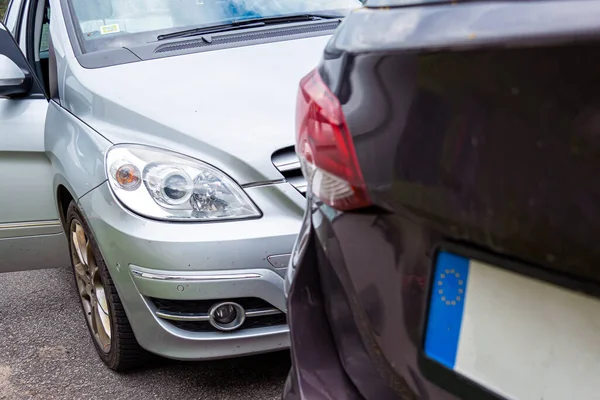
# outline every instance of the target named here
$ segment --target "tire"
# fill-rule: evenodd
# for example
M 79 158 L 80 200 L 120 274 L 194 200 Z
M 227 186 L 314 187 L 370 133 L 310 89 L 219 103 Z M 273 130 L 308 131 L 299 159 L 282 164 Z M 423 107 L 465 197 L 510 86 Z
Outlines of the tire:
M 69 205 L 66 218 L 65 230 L 69 244 L 72 268 L 77 292 L 88 329 L 97 352 L 102 361 L 111 369 L 118 372 L 134 369 L 151 360 L 152 356 L 139 345 L 135 337 L 112 279 L 89 227 L 76 203 L 72 201 Z

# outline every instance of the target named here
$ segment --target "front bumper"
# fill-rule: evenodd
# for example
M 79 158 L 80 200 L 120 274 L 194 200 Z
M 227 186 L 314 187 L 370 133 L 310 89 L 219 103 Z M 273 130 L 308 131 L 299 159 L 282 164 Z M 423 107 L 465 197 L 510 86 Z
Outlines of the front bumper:
M 129 212 L 115 200 L 108 186 L 104 183 L 80 199 L 80 206 L 87 219 L 110 272 L 136 337 L 141 346 L 151 352 L 169 358 L 184 360 L 214 359 L 272 351 L 289 347 L 288 327 L 284 324 L 247 329 L 230 332 L 185 330 L 158 316 L 152 298 L 178 301 L 244 298 L 259 298 L 285 313 L 286 307 L 283 289 L 285 268 L 276 268 L 269 262 L 268 257 L 289 254 L 300 226 L 303 211 L 304 197 L 288 184 L 280 184 L 245 189 L 264 213 L 261 219 L 213 223 L 171 223 L 146 219 Z

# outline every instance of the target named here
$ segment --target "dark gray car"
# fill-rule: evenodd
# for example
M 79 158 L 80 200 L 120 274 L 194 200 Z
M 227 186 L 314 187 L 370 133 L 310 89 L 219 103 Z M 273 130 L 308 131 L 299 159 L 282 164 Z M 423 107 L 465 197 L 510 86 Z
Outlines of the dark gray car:
M 301 81 L 298 102 L 296 149 L 308 182 L 308 207 L 287 274 L 288 308 L 294 364 L 285 388 L 285 399 L 515 399 L 592 399 L 599 393 L 600 255 L 600 122 L 600 1 L 463 2 L 421 4 L 395 0 L 368 0 L 365 8 L 351 14 L 330 41 L 319 67 Z

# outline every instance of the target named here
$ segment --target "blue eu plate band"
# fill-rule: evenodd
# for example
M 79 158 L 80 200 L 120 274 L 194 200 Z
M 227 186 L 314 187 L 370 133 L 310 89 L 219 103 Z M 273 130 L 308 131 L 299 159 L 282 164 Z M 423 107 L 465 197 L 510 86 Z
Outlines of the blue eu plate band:
M 469 259 L 443 251 L 438 254 L 435 265 L 434 278 L 432 282 L 428 320 L 425 341 L 425 353 L 428 357 L 453 370 L 455 364 L 458 347 L 465 300 L 467 293 L 467 286 L 469 270 Z

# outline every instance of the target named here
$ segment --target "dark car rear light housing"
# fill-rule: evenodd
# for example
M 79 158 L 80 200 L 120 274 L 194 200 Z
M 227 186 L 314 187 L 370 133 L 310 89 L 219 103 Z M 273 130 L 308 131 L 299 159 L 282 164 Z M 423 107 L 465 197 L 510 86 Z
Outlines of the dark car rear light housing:
M 326 204 L 338 210 L 346 211 L 366 207 L 372 205 L 357 158 L 353 142 L 339 100 L 330 90 L 322 79 L 316 68 L 301 80 L 297 99 L 296 120 L 296 151 L 301 161 L 303 172 L 314 195 Z

